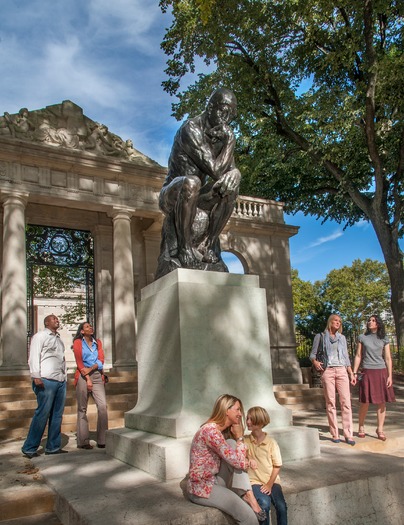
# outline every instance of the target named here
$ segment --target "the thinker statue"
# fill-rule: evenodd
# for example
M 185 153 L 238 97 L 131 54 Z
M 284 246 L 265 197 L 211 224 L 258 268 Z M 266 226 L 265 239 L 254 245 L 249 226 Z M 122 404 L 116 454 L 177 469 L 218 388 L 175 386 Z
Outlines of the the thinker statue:
M 162 232 L 161 248 L 156 276 L 158 278 L 177 268 L 185 268 L 227 272 L 227 268 L 221 257 L 219 236 L 231 215 L 238 195 L 240 180 L 240 171 L 235 167 L 234 158 L 235 136 L 229 125 L 237 113 L 237 102 L 234 94 L 229 89 L 221 88 L 212 93 L 204 112 L 182 124 L 175 137 L 168 164 L 168 173 L 160 194 L 159 206 L 165 215 Z

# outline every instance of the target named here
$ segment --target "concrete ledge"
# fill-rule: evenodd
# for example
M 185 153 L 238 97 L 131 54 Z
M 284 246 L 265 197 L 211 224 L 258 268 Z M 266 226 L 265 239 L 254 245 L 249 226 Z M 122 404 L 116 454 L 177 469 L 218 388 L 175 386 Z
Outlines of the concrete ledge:
M 198 428 L 206 420 L 205 416 L 190 414 L 179 415 L 175 416 L 153 415 L 138 413 L 136 407 L 129 411 L 125 412 L 124 416 L 125 422 L 125 426 L 129 429 L 134 429 L 150 433 L 156 433 L 165 436 L 176 438 L 192 437 L 189 431 L 190 428 Z
M 125 428 L 107 431 L 106 439 L 106 452 L 115 458 L 137 468 L 141 469 L 162 481 L 167 481 L 181 477 L 188 470 L 190 446 L 193 438 L 176 439 L 132 429 Z M 280 447 L 284 463 L 317 457 L 321 454 L 317 430 L 303 427 L 285 427 L 273 429 L 270 434 L 276 439 Z
M 304 427 L 286 427 L 282 428 L 269 429 L 269 435 L 275 439 L 279 445 L 281 451 L 282 459 L 284 464 L 305 459 L 312 459 L 320 456 L 320 443 L 318 437 L 318 431 L 315 429 Z
M 125 429 L 108 430 L 106 437 L 106 453 L 121 461 L 144 471 L 162 481 L 172 480 L 181 477 L 187 471 L 189 463 L 189 452 L 192 438 L 187 438 L 177 439 L 131 429 Z
M 292 523 L 298 523 L 316 525 L 330 524 L 335 525 L 386 525 L 402 523 L 404 509 L 403 498 L 404 470 L 401 466 L 401 472 L 394 472 L 325 487 L 321 487 L 308 491 L 292 494 L 285 494 L 288 506 L 288 520 Z
M 126 522 L 135 525 L 231 525 L 231 519 L 220 511 L 195 505 L 183 498 L 179 479 L 161 483 L 151 476 L 106 455 L 104 451 L 94 450 L 84 456 L 79 451 L 56 457 L 35 458 L 35 463 L 41 466 L 41 474 L 56 493 L 56 512 L 64 525 L 121 525 Z M 281 477 L 288 507 L 289 520 L 290 524 L 331 525 L 387 525 L 401 523 L 404 510 L 404 458 L 381 454 L 358 451 L 353 447 L 325 445 L 321 447 L 321 457 L 313 459 L 288 463 L 282 468 Z
M 282 470 L 282 483 L 288 507 L 288 518 L 290 522 L 317 525 L 331 524 L 336 525 L 387 525 L 401 523 L 404 510 L 404 458 L 380 454 L 357 451 L 341 444 L 341 446 L 326 445 L 321 447 L 322 452 L 319 460 L 297 462 L 285 466 Z

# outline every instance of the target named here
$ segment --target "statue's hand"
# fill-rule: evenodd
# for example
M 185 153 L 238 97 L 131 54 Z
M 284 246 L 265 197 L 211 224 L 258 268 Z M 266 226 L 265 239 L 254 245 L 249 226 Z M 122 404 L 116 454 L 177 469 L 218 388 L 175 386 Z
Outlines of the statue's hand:
M 212 142 L 217 142 L 221 141 L 222 142 L 227 143 L 232 140 L 234 140 L 234 133 L 231 127 L 226 124 L 222 124 L 212 128 L 205 133 L 211 138 Z
M 227 172 L 214 184 L 213 188 L 220 193 L 223 197 L 230 194 L 235 192 L 238 189 L 241 177 L 240 171 L 236 168 Z

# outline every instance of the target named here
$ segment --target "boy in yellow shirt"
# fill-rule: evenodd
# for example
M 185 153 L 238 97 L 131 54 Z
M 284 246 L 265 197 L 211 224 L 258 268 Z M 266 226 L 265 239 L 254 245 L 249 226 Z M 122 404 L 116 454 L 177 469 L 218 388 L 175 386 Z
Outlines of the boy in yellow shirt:
M 248 472 L 253 492 L 260 506 L 267 514 L 266 521 L 260 523 L 263 525 L 269 525 L 270 521 L 270 507 L 272 502 L 275 507 L 278 525 L 287 525 L 287 506 L 280 483 L 279 476 L 279 472 L 282 465 L 282 460 L 279 447 L 276 441 L 268 436 L 262 429 L 271 422 L 268 412 L 262 407 L 256 406 L 248 410 L 246 419 L 247 427 L 251 434 L 245 437 L 245 443 L 248 449 L 248 456 L 250 465 Z

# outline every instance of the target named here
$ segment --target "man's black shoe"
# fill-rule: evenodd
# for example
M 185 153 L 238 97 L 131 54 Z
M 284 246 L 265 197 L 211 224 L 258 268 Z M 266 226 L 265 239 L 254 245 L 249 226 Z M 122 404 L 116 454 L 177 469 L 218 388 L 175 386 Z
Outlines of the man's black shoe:
M 31 459 L 35 457 L 39 457 L 39 454 L 37 452 L 31 453 L 27 453 L 23 451 L 22 452 L 23 456 L 29 459 Z
M 68 453 L 68 451 L 66 450 L 60 449 L 58 450 L 53 452 L 49 452 L 45 451 L 45 455 L 55 455 L 64 453 Z

